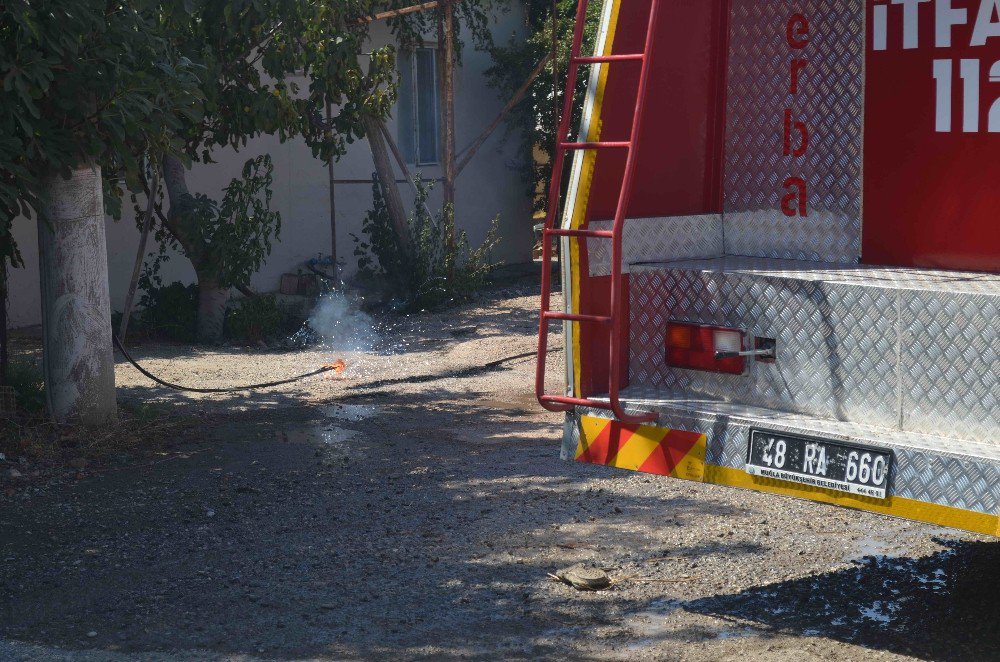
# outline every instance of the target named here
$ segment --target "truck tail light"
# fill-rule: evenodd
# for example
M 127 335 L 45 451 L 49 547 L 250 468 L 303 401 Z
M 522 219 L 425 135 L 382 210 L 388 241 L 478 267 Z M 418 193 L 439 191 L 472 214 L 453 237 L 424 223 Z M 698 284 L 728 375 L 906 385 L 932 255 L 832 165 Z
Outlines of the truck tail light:
M 745 356 L 728 356 L 724 358 L 717 358 L 717 353 L 731 355 L 744 351 L 744 332 L 738 329 L 678 322 L 668 322 L 666 329 L 666 363 L 674 367 L 728 374 L 744 374 L 746 367 Z

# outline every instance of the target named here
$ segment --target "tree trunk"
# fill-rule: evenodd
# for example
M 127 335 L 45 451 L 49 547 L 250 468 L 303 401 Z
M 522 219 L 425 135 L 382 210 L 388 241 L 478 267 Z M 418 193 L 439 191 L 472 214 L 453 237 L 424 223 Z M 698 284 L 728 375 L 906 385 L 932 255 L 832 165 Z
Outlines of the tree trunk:
M 88 425 L 98 425 L 106 423 L 117 416 L 113 351 L 111 337 L 111 313 L 101 172 L 101 168 L 88 166 L 74 170 L 69 180 L 53 174 L 45 182 L 46 197 L 42 204 L 38 226 L 43 330 L 43 367 L 48 407 L 51 415 L 58 422 L 79 421 Z
M 198 273 L 198 291 L 199 297 L 197 327 L 197 337 L 200 342 L 209 343 L 216 343 L 222 341 L 226 308 L 231 288 L 222 287 L 215 276 L 202 273 Z
M 168 228 L 181 245 L 187 258 L 192 262 L 197 275 L 199 295 L 197 334 L 197 341 L 212 344 L 220 342 L 223 338 L 223 325 L 230 288 L 222 287 L 216 274 L 208 268 L 209 259 L 204 253 L 204 247 L 191 237 L 196 236 L 190 224 L 195 222 L 187 213 L 192 198 L 186 183 L 186 168 L 179 159 L 171 155 L 166 155 L 163 159 L 162 177 L 167 190 L 170 205 L 167 217 Z

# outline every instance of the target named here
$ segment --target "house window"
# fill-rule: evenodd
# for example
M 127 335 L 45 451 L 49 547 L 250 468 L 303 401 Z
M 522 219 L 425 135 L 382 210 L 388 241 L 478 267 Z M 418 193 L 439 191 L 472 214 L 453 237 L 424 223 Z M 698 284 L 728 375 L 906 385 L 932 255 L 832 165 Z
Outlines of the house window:
M 399 58 L 400 76 L 399 105 L 397 115 L 400 146 L 407 161 L 419 165 L 433 165 L 439 163 L 440 138 L 439 91 L 437 76 L 437 51 L 432 48 L 417 48 L 410 52 L 401 53 Z

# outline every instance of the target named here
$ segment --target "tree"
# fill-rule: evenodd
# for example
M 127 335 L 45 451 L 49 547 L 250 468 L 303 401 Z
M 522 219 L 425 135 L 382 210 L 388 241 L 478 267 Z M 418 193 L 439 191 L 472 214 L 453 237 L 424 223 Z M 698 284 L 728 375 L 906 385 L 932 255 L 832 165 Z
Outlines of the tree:
M 205 99 L 205 116 L 187 123 L 179 134 L 184 142 L 184 151 L 190 161 L 212 162 L 212 150 L 223 147 L 240 148 L 261 134 L 278 135 L 281 140 L 300 137 L 312 148 L 312 154 L 327 163 L 344 155 L 349 144 L 364 137 L 389 114 L 395 99 L 396 70 L 393 46 L 383 46 L 365 54 L 371 18 L 380 12 L 413 5 L 412 0 L 234 0 L 226 3 L 212 0 L 188 0 L 161 13 L 163 31 L 181 54 L 205 67 L 201 88 Z M 246 245 L 221 246 L 199 229 L 203 223 L 186 182 L 187 164 L 171 154 L 163 161 L 163 173 L 170 209 L 157 211 L 161 222 L 194 266 L 199 286 L 198 338 L 212 342 L 221 338 L 226 298 L 231 287 L 243 284 L 267 254 L 253 251 L 258 258 L 247 263 L 248 269 L 238 274 L 218 269 L 219 255 L 233 262 Z M 454 3 L 456 14 L 480 45 L 489 42 L 489 11 L 506 6 L 510 0 L 466 0 Z M 403 46 L 414 43 L 437 23 L 441 9 L 389 17 L 389 27 Z M 262 240 L 271 237 L 257 215 L 244 219 L 259 229 L 252 233 Z M 328 120 L 323 118 L 328 105 L 336 111 Z
M 239 149 L 261 134 L 278 135 L 282 141 L 296 137 L 304 139 L 315 156 L 327 162 L 345 153 L 348 144 L 362 137 L 365 116 L 386 117 L 393 101 L 395 77 L 391 47 L 376 48 L 361 63 L 368 29 L 362 18 L 385 4 L 371 0 L 315 0 L 307 3 L 300 0 L 192 0 L 164 7 L 160 15 L 161 29 L 178 52 L 202 66 L 201 91 L 205 101 L 203 117 L 185 119 L 177 133 L 188 161 L 211 163 L 213 149 L 224 147 Z M 249 244 L 269 240 L 278 227 L 274 215 L 246 214 L 242 221 L 254 226 L 241 233 L 220 234 L 206 231 L 205 199 L 191 194 L 187 183 L 188 163 L 178 155 L 166 154 L 161 165 L 170 209 L 158 209 L 159 220 L 194 265 L 199 287 L 198 337 L 203 341 L 219 341 L 229 288 L 243 284 L 267 254 Z M 323 118 L 328 100 L 336 110 L 329 120 Z M 224 265 L 242 260 L 246 268 L 233 270 Z
M 143 155 L 181 147 L 170 139 L 182 127 L 181 118 L 192 121 L 200 116 L 196 68 L 156 34 L 152 3 L 129 0 L 6 0 L 0 6 L 0 70 L 4 73 L 0 96 L 0 257 L 5 264 L 21 265 L 20 255 L 10 233 L 16 215 L 38 212 L 42 291 L 44 359 L 50 414 L 58 421 L 78 419 L 95 424 L 115 415 L 114 379 L 104 229 L 105 209 L 116 215 L 121 211 L 121 181 L 137 191 Z

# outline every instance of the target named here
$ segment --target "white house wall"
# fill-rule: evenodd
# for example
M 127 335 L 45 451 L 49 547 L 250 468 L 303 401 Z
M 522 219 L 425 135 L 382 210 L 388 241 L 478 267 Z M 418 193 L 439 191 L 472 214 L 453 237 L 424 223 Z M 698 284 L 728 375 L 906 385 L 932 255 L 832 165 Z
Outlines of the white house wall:
M 299 139 L 282 144 L 277 138 L 266 136 L 252 142 L 238 153 L 230 149 L 218 150 L 213 156 L 218 163 L 195 166 L 188 177 L 189 189 L 221 199 L 222 189 L 240 173 L 244 161 L 262 153 L 270 153 L 274 164 L 273 207 L 281 213 L 283 225 L 280 239 L 260 271 L 252 277 L 251 286 L 258 291 L 277 291 L 282 273 L 293 273 L 310 258 L 331 253 L 328 172 Z M 493 218 L 499 215 L 502 241 L 493 257 L 510 265 L 529 261 L 532 242 L 531 201 L 517 172 L 508 167 L 517 155 L 517 141 L 503 141 L 503 126 L 486 143 L 458 180 L 456 207 L 458 227 L 467 231 L 473 244 L 481 243 Z M 499 112 L 505 101 L 487 85 L 483 73 L 492 63 L 490 56 L 467 47 L 461 67 L 456 70 L 456 140 L 459 151 L 469 144 Z M 36 220 L 19 218 L 13 230 L 27 267 L 9 271 L 9 326 L 17 328 L 40 323 Z M 126 217 L 116 223 L 108 219 L 107 233 L 112 308 L 121 310 L 140 237 L 131 214 L 131 205 L 126 199 Z M 338 258 L 344 263 L 347 276 L 357 270 L 351 233 L 360 235 L 362 218 L 371 207 L 371 185 L 345 184 L 336 186 Z M 370 179 L 374 167 L 367 141 L 357 141 L 334 167 L 337 179 Z M 186 258 L 177 255 L 160 270 L 164 282 L 194 282 L 194 272 Z M 523 27 L 520 13 L 514 12 L 500 17 L 493 32 L 500 43 Z M 441 177 L 441 166 L 421 168 L 426 179 Z M 386 43 L 389 36 L 383 28 L 373 30 L 373 43 Z M 438 189 L 431 197 L 431 209 L 441 208 L 441 197 Z M 402 190 L 406 204 L 411 204 L 413 197 L 404 183 Z M 394 118 L 388 127 L 394 138 L 398 133 Z

